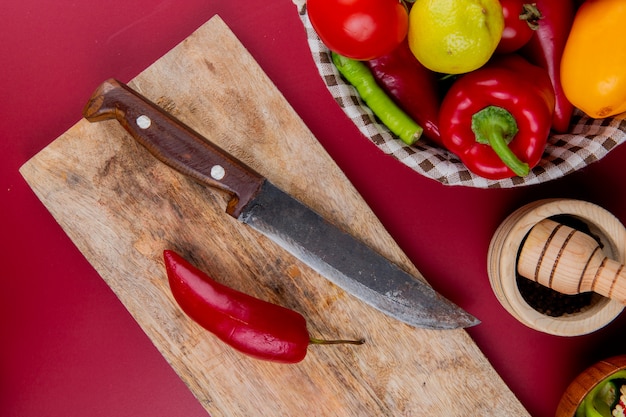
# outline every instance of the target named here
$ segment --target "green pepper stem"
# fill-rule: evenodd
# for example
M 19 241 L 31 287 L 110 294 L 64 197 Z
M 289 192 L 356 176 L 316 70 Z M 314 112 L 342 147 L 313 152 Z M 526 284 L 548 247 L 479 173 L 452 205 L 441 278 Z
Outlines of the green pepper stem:
M 519 16 L 519 19 L 526 21 L 529 27 L 533 30 L 537 30 L 539 27 L 539 20 L 543 17 L 540 11 L 537 7 L 535 3 L 526 3 L 522 5 L 522 12 Z
M 354 340 L 326 340 L 322 339 L 310 338 L 310 344 L 349 344 L 360 345 L 366 342 L 364 339 Z
M 508 145 L 518 132 L 517 124 L 514 117 L 506 109 L 495 106 L 489 106 L 474 114 L 472 118 L 472 129 L 478 143 L 487 144 L 492 148 L 506 166 L 510 168 L 516 175 L 523 177 L 529 173 L 529 165 L 518 158 L 511 150 Z

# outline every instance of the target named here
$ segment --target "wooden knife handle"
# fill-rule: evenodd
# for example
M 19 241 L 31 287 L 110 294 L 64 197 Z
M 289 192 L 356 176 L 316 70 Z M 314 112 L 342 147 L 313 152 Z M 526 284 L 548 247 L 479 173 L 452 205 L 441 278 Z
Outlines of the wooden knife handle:
M 232 195 L 226 211 L 236 219 L 248 202 L 252 200 L 265 180 L 261 175 L 208 141 L 199 134 L 129 87 L 114 79 L 109 79 L 97 88 L 83 110 L 83 115 L 88 121 L 93 122 L 111 119 L 117 119 L 124 128 L 156 158 L 179 172 L 192 178 L 199 182 L 224 191 Z

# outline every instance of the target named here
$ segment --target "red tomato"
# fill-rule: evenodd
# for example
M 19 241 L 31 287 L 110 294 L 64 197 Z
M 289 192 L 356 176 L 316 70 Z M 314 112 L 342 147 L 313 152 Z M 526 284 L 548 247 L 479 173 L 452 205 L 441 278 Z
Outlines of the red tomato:
M 322 42 L 332 51 L 349 58 L 359 60 L 367 60 L 379 57 L 390 52 L 402 42 L 406 36 L 408 29 L 408 11 L 402 0 L 307 0 L 307 11 L 312 25 Z
M 537 24 L 540 14 L 533 8 L 534 6 L 524 0 L 499 0 L 502 6 L 505 24 L 501 39 L 495 51 L 499 53 L 508 53 L 516 51 L 526 44 L 532 36 L 533 32 L 532 26 Z

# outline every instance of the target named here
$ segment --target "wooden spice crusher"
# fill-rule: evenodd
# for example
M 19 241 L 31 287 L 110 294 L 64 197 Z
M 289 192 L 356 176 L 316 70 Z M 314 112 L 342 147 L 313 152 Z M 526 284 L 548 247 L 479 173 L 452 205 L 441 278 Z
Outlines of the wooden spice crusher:
M 525 325 L 546 333 L 563 336 L 572 336 L 586 334 L 602 328 L 619 315 L 626 305 L 626 229 L 615 216 L 598 206 L 588 202 L 570 199 L 547 199 L 530 203 L 512 213 L 497 229 L 491 241 L 488 257 L 488 270 L 490 282 L 495 295 L 506 310 Z M 588 301 L 576 311 L 554 316 L 532 306 L 530 301 L 531 294 L 523 293 L 527 287 L 524 280 L 530 280 L 559 293 L 572 295 L 585 294 Z

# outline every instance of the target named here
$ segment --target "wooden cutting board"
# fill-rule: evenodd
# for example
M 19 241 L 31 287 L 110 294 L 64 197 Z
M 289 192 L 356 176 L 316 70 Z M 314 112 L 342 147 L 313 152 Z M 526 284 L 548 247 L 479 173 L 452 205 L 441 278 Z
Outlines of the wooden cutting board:
M 226 196 L 196 184 L 158 162 L 141 147 L 114 121 L 91 124 L 83 119 L 29 161 L 19 170 L 37 195 L 148 335 L 211 416 L 427 416 L 527 416 L 527 413 L 464 330 L 438 331 L 411 328 L 382 314 L 338 288 L 256 232 L 225 214 Z M 271 81 L 220 18 L 216 16 L 128 84 L 297 197 L 420 278 L 417 271 Z M 301 312 L 307 319 L 312 337 L 367 339 L 363 346 L 311 346 L 305 361 L 291 366 L 255 360 L 234 351 L 183 315 L 171 296 L 163 266 L 162 250 L 172 248 L 217 280 L 242 291 Z

